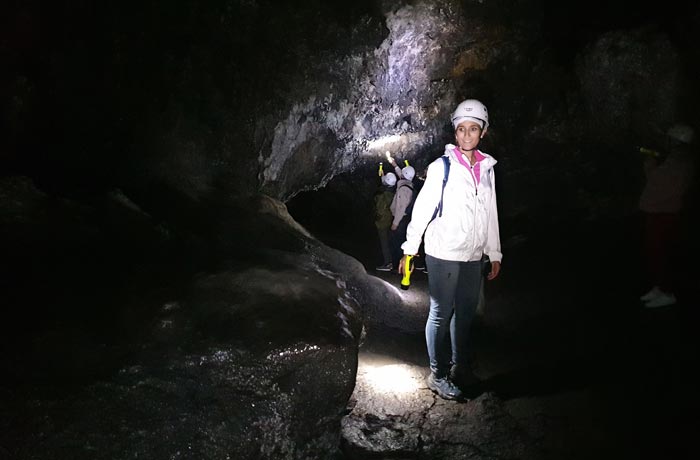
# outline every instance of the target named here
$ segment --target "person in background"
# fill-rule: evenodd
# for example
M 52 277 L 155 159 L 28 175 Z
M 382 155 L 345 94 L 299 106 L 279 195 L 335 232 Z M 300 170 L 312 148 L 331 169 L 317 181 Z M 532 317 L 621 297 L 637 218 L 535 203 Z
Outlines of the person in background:
M 413 167 L 407 164 L 404 168 L 399 168 L 394 159 L 387 155 L 395 170 L 399 179 L 396 186 L 396 191 L 390 207 L 393 217 L 390 235 L 390 244 L 392 256 L 392 265 L 397 268 L 402 256 L 401 245 L 404 241 L 406 237 L 406 229 L 411 217 L 407 214 L 407 210 L 412 201 L 413 195 L 413 185 L 412 181 L 415 175 L 415 171 Z
M 493 280 L 500 272 L 502 256 L 500 241 L 494 171 L 495 159 L 477 148 L 489 126 L 488 112 L 484 104 L 474 98 L 460 102 L 451 117 L 456 145 L 446 144 L 444 154 L 451 164 L 443 195 L 444 164 L 441 158 L 429 164 L 425 183 L 417 197 L 407 232 L 406 240 L 402 246 L 404 257 L 417 254 L 424 235 L 430 305 L 425 331 L 430 370 L 427 382 L 429 388 L 443 399 L 459 400 L 464 397 L 463 391 L 472 385 L 475 378 L 469 369 L 467 345 L 470 327 L 478 304 L 484 267 L 482 261 L 484 254 L 490 258 L 491 268 L 486 279 Z M 442 214 L 434 214 L 442 195 Z
M 398 179 L 394 173 L 390 172 L 381 176 L 381 181 L 382 185 L 374 197 L 375 226 L 376 226 L 382 254 L 383 260 L 383 264 L 377 267 L 376 270 L 381 271 L 390 271 L 393 269 L 390 246 L 389 245 L 389 234 L 393 218 L 390 207 L 394 197 L 394 188 Z
M 646 183 L 639 200 L 639 208 L 644 216 L 644 243 L 643 252 L 650 290 L 640 297 L 646 308 L 655 308 L 672 305 L 677 302 L 675 280 L 674 261 L 671 256 L 678 253 L 681 233 L 681 216 L 685 196 L 691 185 L 695 172 L 696 162 L 692 146 L 694 138 L 694 130 L 686 124 L 675 124 L 667 131 L 668 155 L 663 155 L 657 152 L 647 150 L 647 156 L 644 163 L 646 178 Z

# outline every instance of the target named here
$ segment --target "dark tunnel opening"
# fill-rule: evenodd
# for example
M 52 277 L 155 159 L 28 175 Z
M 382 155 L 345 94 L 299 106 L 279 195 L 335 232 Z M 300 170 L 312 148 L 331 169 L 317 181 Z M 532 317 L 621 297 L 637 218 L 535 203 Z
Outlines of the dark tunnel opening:
M 374 223 L 374 207 L 373 196 L 379 186 L 379 181 L 376 169 L 362 168 L 363 170 L 342 174 L 335 177 L 324 187 L 318 190 L 301 192 L 286 203 L 289 213 L 313 235 L 329 246 L 342 251 L 358 259 L 368 270 L 379 263 L 379 244 Z

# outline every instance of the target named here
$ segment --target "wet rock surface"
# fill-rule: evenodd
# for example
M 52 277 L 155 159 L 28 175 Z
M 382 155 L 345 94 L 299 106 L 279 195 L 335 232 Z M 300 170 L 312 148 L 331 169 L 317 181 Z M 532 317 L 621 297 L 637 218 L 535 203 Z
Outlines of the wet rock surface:
M 217 229 L 225 233 L 202 246 L 198 234 L 169 240 L 148 215 L 138 213 L 142 228 L 123 218 L 135 212 L 122 196 L 113 210 L 67 200 L 56 202 L 23 177 L 0 182 L 4 253 L 13 261 L 27 262 L 5 266 L 3 277 L 7 294 L 3 307 L 15 314 L 2 323 L 5 364 L 2 375 L 0 452 L 9 459 L 120 458 L 332 458 L 339 455 L 339 423 L 354 385 L 363 306 L 378 291 L 357 261 L 318 242 L 290 218 L 282 204 L 265 196 L 249 200 L 252 206 L 226 209 L 246 222 L 219 220 Z M 81 246 L 97 251 L 116 246 L 99 265 L 91 265 L 83 252 L 72 253 L 71 249 Z M 57 239 L 42 243 L 40 230 L 51 227 Z M 57 290 L 27 295 L 25 290 L 46 284 Z M 116 239 L 123 227 L 132 230 L 129 240 Z M 236 224 L 235 239 L 227 240 L 225 230 Z M 52 258 L 45 251 L 60 251 L 61 258 Z M 92 288 L 81 283 L 102 280 Z

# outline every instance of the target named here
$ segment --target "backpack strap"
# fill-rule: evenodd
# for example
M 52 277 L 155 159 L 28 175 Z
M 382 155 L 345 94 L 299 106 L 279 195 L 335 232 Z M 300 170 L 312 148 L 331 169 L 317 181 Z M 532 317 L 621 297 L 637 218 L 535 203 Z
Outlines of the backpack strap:
M 444 169 L 444 175 L 442 185 L 441 195 L 440 200 L 438 204 L 435 209 L 434 213 L 431 219 L 431 223 L 437 215 L 442 216 L 443 203 L 444 191 L 448 178 L 450 169 L 450 163 L 448 155 L 443 155 L 442 157 Z

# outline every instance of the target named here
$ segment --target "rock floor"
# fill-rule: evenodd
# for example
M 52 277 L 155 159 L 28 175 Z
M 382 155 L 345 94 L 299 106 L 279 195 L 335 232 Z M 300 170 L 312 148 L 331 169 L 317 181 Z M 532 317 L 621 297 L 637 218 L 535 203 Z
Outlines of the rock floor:
M 415 272 L 410 290 L 399 290 L 399 275 L 373 271 L 378 254 L 362 235 L 336 235 L 345 246 L 331 244 L 361 261 L 369 272 L 405 301 L 394 306 L 376 304 L 366 306 L 356 383 L 342 422 L 342 452 L 345 460 L 384 459 L 677 459 L 694 458 L 700 380 L 694 373 L 698 361 L 699 273 L 691 264 L 700 254 L 697 241 L 688 240 L 681 258 L 691 263 L 679 265 L 678 305 L 666 308 L 645 310 L 637 299 L 643 290 L 634 222 L 622 221 L 554 228 L 527 237 L 516 235 L 504 240 L 505 258 L 501 277 L 485 286 L 485 303 L 472 328 L 472 363 L 484 389 L 464 404 L 441 400 L 428 390 L 424 327 L 428 311 L 427 275 Z M 223 458 L 239 446 L 219 420 L 239 419 L 241 396 L 227 397 L 221 405 L 209 390 L 228 385 L 209 385 L 211 378 L 189 371 L 189 359 L 182 359 L 180 367 L 159 361 L 153 378 L 143 379 L 141 368 L 129 367 L 116 384 L 92 386 L 85 401 L 57 397 L 54 385 L 46 381 L 43 401 L 34 398 L 18 402 L 17 392 L 0 387 L 0 424 L 3 429 L 0 458 L 65 458 L 65 452 L 71 452 L 70 458 L 133 458 L 134 453 L 141 452 L 182 453 L 179 458 Z M 47 363 L 73 363 L 75 369 L 94 369 L 107 376 L 115 372 L 108 364 L 125 360 L 134 350 L 114 350 L 119 356 L 89 347 L 93 342 L 76 335 L 63 351 L 77 351 L 71 360 L 57 355 L 62 350 L 53 350 L 44 357 Z M 191 414 L 170 433 L 192 433 L 201 454 L 187 456 L 189 440 L 180 436 L 153 436 L 153 426 L 168 430 L 175 426 L 152 418 L 165 399 L 165 407 Z M 18 357 L 6 355 L 5 369 L 19 365 L 33 369 Z M 111 449 L 98 454 L 84 434 L 92 432 L 91 439 Z M 142 399 L 122 398 L 135 389 Z M 123 412 L 125 418 L 93 415 Z M 229 371 L 229 362 L 221 362 L 222 375 Z M 54 449 L 44 449 L 47 433 Z M 167 423 L 172 418 L 170 411 L 161 411 Z M 120 427 L 128 436 L 119 434 L 113 427 Z M 41 343 L 32 343 L 38 349 L 48 348 Z M 202 431 L 213 435 L 202 440 Z M 97 426 L 84 422 L 98 419 Z M 40 440 L 32 445 L 22 440 Z M 111 409 L 101 402 L 112 401 Z M 154 450 L 152 439 L 160 440 Z M 130 423 L 135 413 L 138 424 Z M 150 415 L 141 418 L 140 409 Z
M 580 228 L 569 233 L 570 238 L 549 239 L 557 253 L 547 256 L 538 251 L 541 242 L 531 241 L 507 249 L 501 278 L 485 286 L 485 302 L 472 328 L 473 370 L 483 383 L 483 391 L 464 403 L 441 400 L 424 384 L 428 371 L 423 329 L 428 312 L 427 274 L 414 273 L 410 290 L 400 292 L 405 301 L 402 311 L 390 311 L 377 306 L 366 313 L 365 337 L 361 347 L 356 386 L 343 424 L 344 450 L 347 459 L 591 459 L 690 458 L 697 430 L 698 378 L 693 375 L 697 357 L 698 290 L 692 281 L 698 272 L 685 270 L 677 306 L 646 310 L 637 299 L 642 290 L 639 262 L 630 222 L 620 222 L 612 239 L 608 228 Z M 368 271 L 398 288 L 399 275 L 377 271 L 366 261 Z M 604 256 L 616 249 L 619 259 L 610 262 Z

